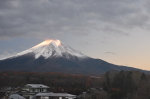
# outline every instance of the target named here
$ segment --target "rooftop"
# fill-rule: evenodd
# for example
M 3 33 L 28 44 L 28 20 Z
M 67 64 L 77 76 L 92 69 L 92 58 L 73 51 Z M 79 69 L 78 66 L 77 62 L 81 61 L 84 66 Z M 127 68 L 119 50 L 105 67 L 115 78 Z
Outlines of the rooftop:
M 36 88 L 50 88 L 48 86 L 41 84 L 28 84 L 26 85 L 25 86 L 25 87 Z
M 39 93 L 35 95 L 38 96 L 53 96 L 66 97 L 76 97 L 76 95 L 74 95 L 66 93 Z
M 11 99 L 25 99 L 25 98 L 17 94 L 13 94 L 9 96 Z

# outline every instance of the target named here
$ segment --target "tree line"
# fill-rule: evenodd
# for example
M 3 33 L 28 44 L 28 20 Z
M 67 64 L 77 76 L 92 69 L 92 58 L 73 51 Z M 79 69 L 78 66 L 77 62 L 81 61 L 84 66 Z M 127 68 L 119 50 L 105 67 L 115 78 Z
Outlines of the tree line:
M 79 75 L 72 75 L 68 74 L 51 72 L 47 73 L 24 72 L 23 72 L 1 71 L 0 74 L 0 91 L 4 90 L 7 88 L 11 88 L 13 89 L 18 88 L 18 91 L 22 87 L 27 84 L 42 84 L 46 85 L 50 87 L 49 91 L 52 92 L 63 92 L 78 95 L 78 99 L 150 99 L 150 75 L 142 73 L 143 72 L 133 71 L 109 71 L 104 74 L 103 74 L 98 77 L 94 77 Z

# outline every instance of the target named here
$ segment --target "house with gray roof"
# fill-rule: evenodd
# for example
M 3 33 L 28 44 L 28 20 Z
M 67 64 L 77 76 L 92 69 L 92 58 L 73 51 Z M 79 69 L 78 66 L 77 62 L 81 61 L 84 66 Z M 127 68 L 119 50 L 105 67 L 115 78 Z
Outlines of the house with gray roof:
M 48 86 L 41 84 L 29 84 L 25 85 L 22 89 L 22 90 L 26 90 L 26 91 L 38 93 L 41 92 L 48 92 L 46 91 L 50 88 Z
M 18 94 L 13 94 L 11 95 L 10 95 L 8 99 L 27 99 Z
M 76 97 L 76 95 L 74 95 L 66 93 L 56 93 L 48 92 L 49 87 L 45 85 L 41 84 L 25 84 L 27 85 L 23 86 L 22 90 L 19 91 L 15 93 L 10 95 L 11 98 L 9 99 L 23 99 L 23 97 L 26 99 L 75 99 Z M 18 98 L 14 98 L 15 95 L 15 97 L 17 96 Z

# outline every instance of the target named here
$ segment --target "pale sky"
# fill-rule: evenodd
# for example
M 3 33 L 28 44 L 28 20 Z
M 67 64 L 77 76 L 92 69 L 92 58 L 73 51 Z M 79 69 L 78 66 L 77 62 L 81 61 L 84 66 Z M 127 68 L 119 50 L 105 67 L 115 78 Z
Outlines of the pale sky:
M 148 0 L 0 0 L 0 58 L 6 57 L 10 55 L 14 54 L 32 47 L 38 44 L 47 39 L 57 39 L 88 56 L 95 58 L 98 58 L 117 65 L 123 65 L 143 69 L 150 70 L 150 33 L 150 1 Z

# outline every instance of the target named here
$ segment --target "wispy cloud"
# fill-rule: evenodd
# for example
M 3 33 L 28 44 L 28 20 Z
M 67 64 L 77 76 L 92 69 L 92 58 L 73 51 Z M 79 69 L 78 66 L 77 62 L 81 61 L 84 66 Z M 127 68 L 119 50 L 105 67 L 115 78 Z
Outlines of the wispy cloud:
M 103 54 L 107 54 L 118 55 L 116 53 L 112 52 L 106 52 Z

